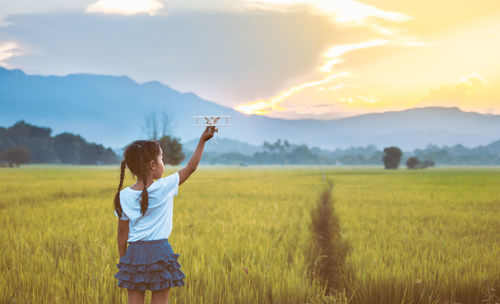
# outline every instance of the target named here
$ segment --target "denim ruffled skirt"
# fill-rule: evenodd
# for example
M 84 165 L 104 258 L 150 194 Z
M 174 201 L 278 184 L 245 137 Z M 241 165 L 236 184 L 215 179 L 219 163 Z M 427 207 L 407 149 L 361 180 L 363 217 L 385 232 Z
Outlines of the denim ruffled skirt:
M 184 279 L 185 275 L 180 269 L 181 265 L 177 261 L 179 254 L 174 253 L 172 248 L 167 239 L 130 242 L 124 255 L 120 258 L 120 262 L 116 266 L 120 269 L 114 276 L 119 280 L 117 286 L 135 290 L 149 290 L 154 291 L 172 287 L 179 287 L 185 285 Z

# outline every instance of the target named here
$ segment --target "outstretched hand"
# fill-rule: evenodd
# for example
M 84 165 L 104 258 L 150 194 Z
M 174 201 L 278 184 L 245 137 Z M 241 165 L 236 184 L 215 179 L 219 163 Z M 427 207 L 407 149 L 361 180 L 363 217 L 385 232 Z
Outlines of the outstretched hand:
M 213 137 L 215 132 L 219 133 L 218 132 L 218 128 L 214 126 L 207 126 L 202 135 L 201 134 L 201 139 L 205 142 L 212 138 Z

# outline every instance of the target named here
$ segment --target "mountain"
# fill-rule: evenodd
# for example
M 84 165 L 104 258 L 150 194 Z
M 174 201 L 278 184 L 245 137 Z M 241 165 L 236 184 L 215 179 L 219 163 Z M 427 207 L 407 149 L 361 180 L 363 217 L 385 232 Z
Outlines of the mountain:
M 232 127 L 219 129 L 220 140 L 227 138 L 254 145 L 261 145 L 263 141 L 273 142 L 279 138 L 296 143 L 301 143 L 326 149 L 345 148 L 373 144 L 380 148 L 394 144 L 406 150 L 424 147 L 429 144 L 446 145 L 460 144 L 470 147 L 488 144 L 498 139 L 500 128 L 500 115 L 488 115 L 462 111 L 456 108 L 431 107 L 362 115 L 332 120 L 316 120 L 310 119 L 294 120 L 278 119 L 256 115 L 246 115 L 234 110 L 200 98 L 192 93 L 182 93 L 156 81 L 139 84 L 128 77 L 86 74 L 74 74 L 63 76 L 28 75 L 17 69 L 11 70 L 0 67 L 0 125 L 9 125 L 23 119 L 37 125 L 49 126 L 55 133 L 68 131 L 80 135 L 90 141 L 117 149 L 138 138 L 142 138 L 141 127 L 145 115 L 151 111 L 165 111 L 174 115 L 174 126 L 173 135 L 180 138 L 183 143 L 198 139 L 203 129 L 192 127 L 194 115 L 232 115 Z M 205 147 L 215 146 L 217 141 L 209 141 Z

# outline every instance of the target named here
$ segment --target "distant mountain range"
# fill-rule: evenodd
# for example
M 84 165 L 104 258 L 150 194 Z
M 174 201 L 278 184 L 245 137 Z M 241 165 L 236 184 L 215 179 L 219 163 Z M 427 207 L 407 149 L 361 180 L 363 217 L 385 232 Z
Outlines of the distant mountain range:
M 206 148 L 215 147 L 225 139 L 236 140 L 238 149 L 251 151 L 253 145 L 261 145 L 264 141 L 273 142 L 278 138 L 330 150 L 373 144 L 380 148 L 395 145 L 407 150 L 425 147 L 429 144 L 452 146 L 458 144 L 470 147 L 489 144 L 500 137 L 500 115 L 488 115 L 470 112 L 464 112 L 457 108 L 431 107 L 364 115 L 330 120 L 316 120 L 310 119 L 294 120 L 278 119 L 255 115 L 246 115 L 234 110 L 200 98 L 192 93 L 182 93 L 156 81 L 140 84 L 125 76 L 115 76 L 84 74 L 73 74 L 65 76 L 51 76 L 29 75 L 20 70 L 11 70 L 0 67 L 0 125 L 10 125 L 22 119 L 34 124 L 51 127 L 54 133 L 71 132 L 80 135 L 90 141 L 99 143 L 117 150 L 135 139 L 142 138 L 141 127 L 145 115 L 151 111 L 165 111 L 174 115 L 174 136 L 179 137 L 183 143 L 189 146 L 191 141 L 197 142 L 203 128 L 191 127 L 194 115 L 231 115 L 233 127 L 220 128 L 220 138 L 207 144 Z

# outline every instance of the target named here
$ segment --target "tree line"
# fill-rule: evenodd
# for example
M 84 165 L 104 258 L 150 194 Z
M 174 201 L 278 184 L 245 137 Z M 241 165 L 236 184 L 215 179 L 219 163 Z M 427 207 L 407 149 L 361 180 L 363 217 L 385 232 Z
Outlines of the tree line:
M 7 128 L 0 127 L 0 162 L 5 166 L 18 166 L 23 163 L 77 164 L 88 165 L 113 164 L 119 163 L 119 159 L 112 149 L 103 147 L 102 145 L 88 142 L 81 136 L 66 132 L 59 134 L 55 136 L 51 136 L 52 130 L 46 127 L 40 127 L 32 125 L 22 120 Z
M 458 145 L 451 147 L 439 147 L 435 145 L 429 145 L 425 148 L 403 153 L 399 147 L 387 147 L 379 151 L 376 146 L 370 145 L 363 147 L 352 147 L 345 149 L 325 150 L 315 147 L 310 148 L 304 144 L 298 145 L 292 144 L 286 140 L 277 139 L 274 143 L 264 141 L 261 151 L 256 152 L 252 155 L 243 154 L 238 152 L 221 153 L 205 152 L 201 164 L 222 164 L 243 165 L 276 164 L 282 165 L 293 164 L 359 165 L 383 165 L 388 169 L 397 169 L 402 162 L 410 169 L 422 169 L 434 166 L 436 163 L 442 165 L 500 165 L 500 141 L 474 148 L 468 148 Z M 7 128 L 0 127 L 0 166 L 18 166 L 23 163 L 82 164 L 96 165 L 103 164 L 118 164 L 122 159 L 112 149 L 106 148 L 99 144 L 90 143 L 80 136 L 66 132 L 51 137 L 51 128 L 34 126 L 22 120 Z M 145 116 L 142 128 L 145 138 L 158 141 L 162 147 L 165 164 L 177 165 L 186 160 L 186 156 L 190 155 L 193 151 L 185 151 L 179 139 L 171 135 L 173 129 L 172 116 L 163 113 L 163 117 L 158 117 L 154 111 Z
M 451 147 L 440 147 L 433 145 L 429 145 L 424 149 L 417 149 L 412 151 L 404 152 L 397 146 L 387 147 L 382 150 L 377 149 L 376 145 L 369 145 L 365 147 L 351 147 L 346 149 L 324 150 L 317 147 L 311 148 L 304 144 L 300 145 L 294 145 L 285 140 L 278 139 L 273 143 L 265 142 L 261 145 L 262 150 L 251 155 L 235 152 L 222 153 L 206 152 L 201 160 L 202 164 L 254 165 L 265 164 L 277 164 L 281 165 L 292 164 L 316 164 L 339 165 L 382 165 L 386 168 L 396 169 L 402 164 L 411 169 L 423 169 L 437 165 L 500 165 L 500 140 L 484 147 L 468 148 L 458 145 Z M 189 155 L 193 151 L 186 151 L 185 155 Z
M 21 120 L 8 128 L 0 127 L 0 167 L 13 167 L 22 164 L 32 163 L 94 165 L 119 164 L 122 159 L 110 148 L 106 148 L 99 144 L 89 143 L 81 136 L 66 132 L 53 136 L 51 128 L 36 126 Z M 144 116 L 144 120 L 141 129 L 146 138 L 158 141 L 163 151 L 163 160 L 165 164 L 178 165 L 185 157 L 180 140 L 170 135 L 173 128 L 173 116 L 163 112 L 160 118 L 154 111 Z

